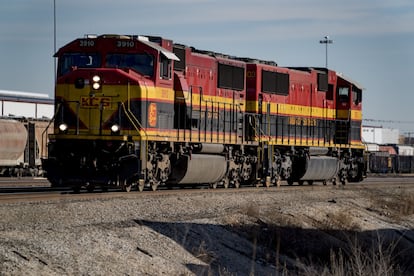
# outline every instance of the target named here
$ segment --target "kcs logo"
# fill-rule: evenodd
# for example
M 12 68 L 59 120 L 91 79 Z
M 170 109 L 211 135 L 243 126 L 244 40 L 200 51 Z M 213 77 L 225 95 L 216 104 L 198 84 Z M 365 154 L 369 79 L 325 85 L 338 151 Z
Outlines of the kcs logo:
M 90 108 L 103 106 L 101 107 L 109 107 L 111 103 L 111 98 L 107 97 L 81 97 L 81 106 L 84 107 L 88 107 Z

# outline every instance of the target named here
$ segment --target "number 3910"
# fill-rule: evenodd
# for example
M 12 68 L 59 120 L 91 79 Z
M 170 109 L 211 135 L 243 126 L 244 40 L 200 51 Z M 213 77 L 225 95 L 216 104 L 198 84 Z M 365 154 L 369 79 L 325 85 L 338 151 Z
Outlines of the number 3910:
M 117 47 L 122 48 L 133 48 L 135 46 L 133 41 L 123 40 L 119 40 L 121 41 L 117 41 Z
M 94 46 L 95 42 L 92 40 L 80 40 L 80 47 L 94 47 L 95 45 Z

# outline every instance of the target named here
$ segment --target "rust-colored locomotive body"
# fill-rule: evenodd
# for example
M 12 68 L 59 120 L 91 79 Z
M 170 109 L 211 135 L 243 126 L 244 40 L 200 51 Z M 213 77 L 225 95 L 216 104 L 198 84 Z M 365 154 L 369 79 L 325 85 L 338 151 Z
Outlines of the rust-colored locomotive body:
M 147 185 L 154 190 L 160 185 L 204 184 L 230 186 L 265 184 L 270 185 L 284 179 L 290 184 L 317 181 L 361 181 L 363 174 L 363 146 L 361 142 L 361 86 L 327 68 L 279 68 L 276 63 L 235 57 L 199 50 L 157 37 L 104 35 L 78 39 L 61 48 L 56 55 L 58 59 L 58 70 L 55 97 L 56 103 L 54 133 L 50 135 L 49 154 L 43 161 L 53 186 L 68 182 L 77 189 L 84 185 L 91 191 L 97 183 L 106 188 L 112 185 L 128 190 L 135 185 L 141 190 Z

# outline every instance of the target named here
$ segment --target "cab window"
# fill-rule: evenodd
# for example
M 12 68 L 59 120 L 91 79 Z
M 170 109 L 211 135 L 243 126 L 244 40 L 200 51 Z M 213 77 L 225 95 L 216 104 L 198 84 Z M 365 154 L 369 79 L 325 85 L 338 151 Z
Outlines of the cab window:
M 171 60 L 167 58 L 163 55 L 161 55 L 160 58 L 160 78 L 163 79 L 171 79 Z
M 348 102 L 349 98 L 349 87 L 339 87 L 338 89 L 338 93 L 339 101 L 344 102 Z
M 101 67 L 101 59 L 99 54 L 95 53 L 64 53 L 59 59 L 58 72 L 58 76 L 61 76 L 69 72 L 74 68 L 96 68 Z
M 153 56 L 146 54 L 133 54 L 117 53 L 107 54 L 106 58 L 105 67 L 112 68 L 130 69 L 135 71 L 143 75 L 153 77 L 153 71 L 154 67 L 153 62 Z
M 353 86 L 352 91 L 352 99 L 354 103 L 355 104 L 357 105 L 362 102 L 362 90 L 357 88 L 358 87 Z

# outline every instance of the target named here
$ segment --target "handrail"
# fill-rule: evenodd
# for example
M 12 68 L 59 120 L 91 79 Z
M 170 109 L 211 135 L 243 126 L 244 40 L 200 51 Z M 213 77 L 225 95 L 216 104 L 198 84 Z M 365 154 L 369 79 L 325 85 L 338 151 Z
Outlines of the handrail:
M 48 151 L 46 151 L 46 156 L 43 155 L 44 149 L 45 148 L 47 148 L 47 136 L 46 138 L 44 137 L 48 135 L 47 132 L 51 124 L 54 122 L 55 118 L 59 112 L 61 107 L 62 103 L 59 103 L 57 106 L 56 111 L 52 118 L 50 120 L 48 124 L 44 130 L 43 129 L 42 136 L 42 153 L 41 151 L 42 157 L 47 157 L 48 153 Z
M 140 129 L 143 131 L 145 136 L 148 137 L 148 136 L 145 130 L 139 121 L 135 116 L 130 110 L 131 109 L 127 109 L 124 103 L 122 102 L 120 103 L 126 115 L 130 122 L 138 133 L 139 133 Z

